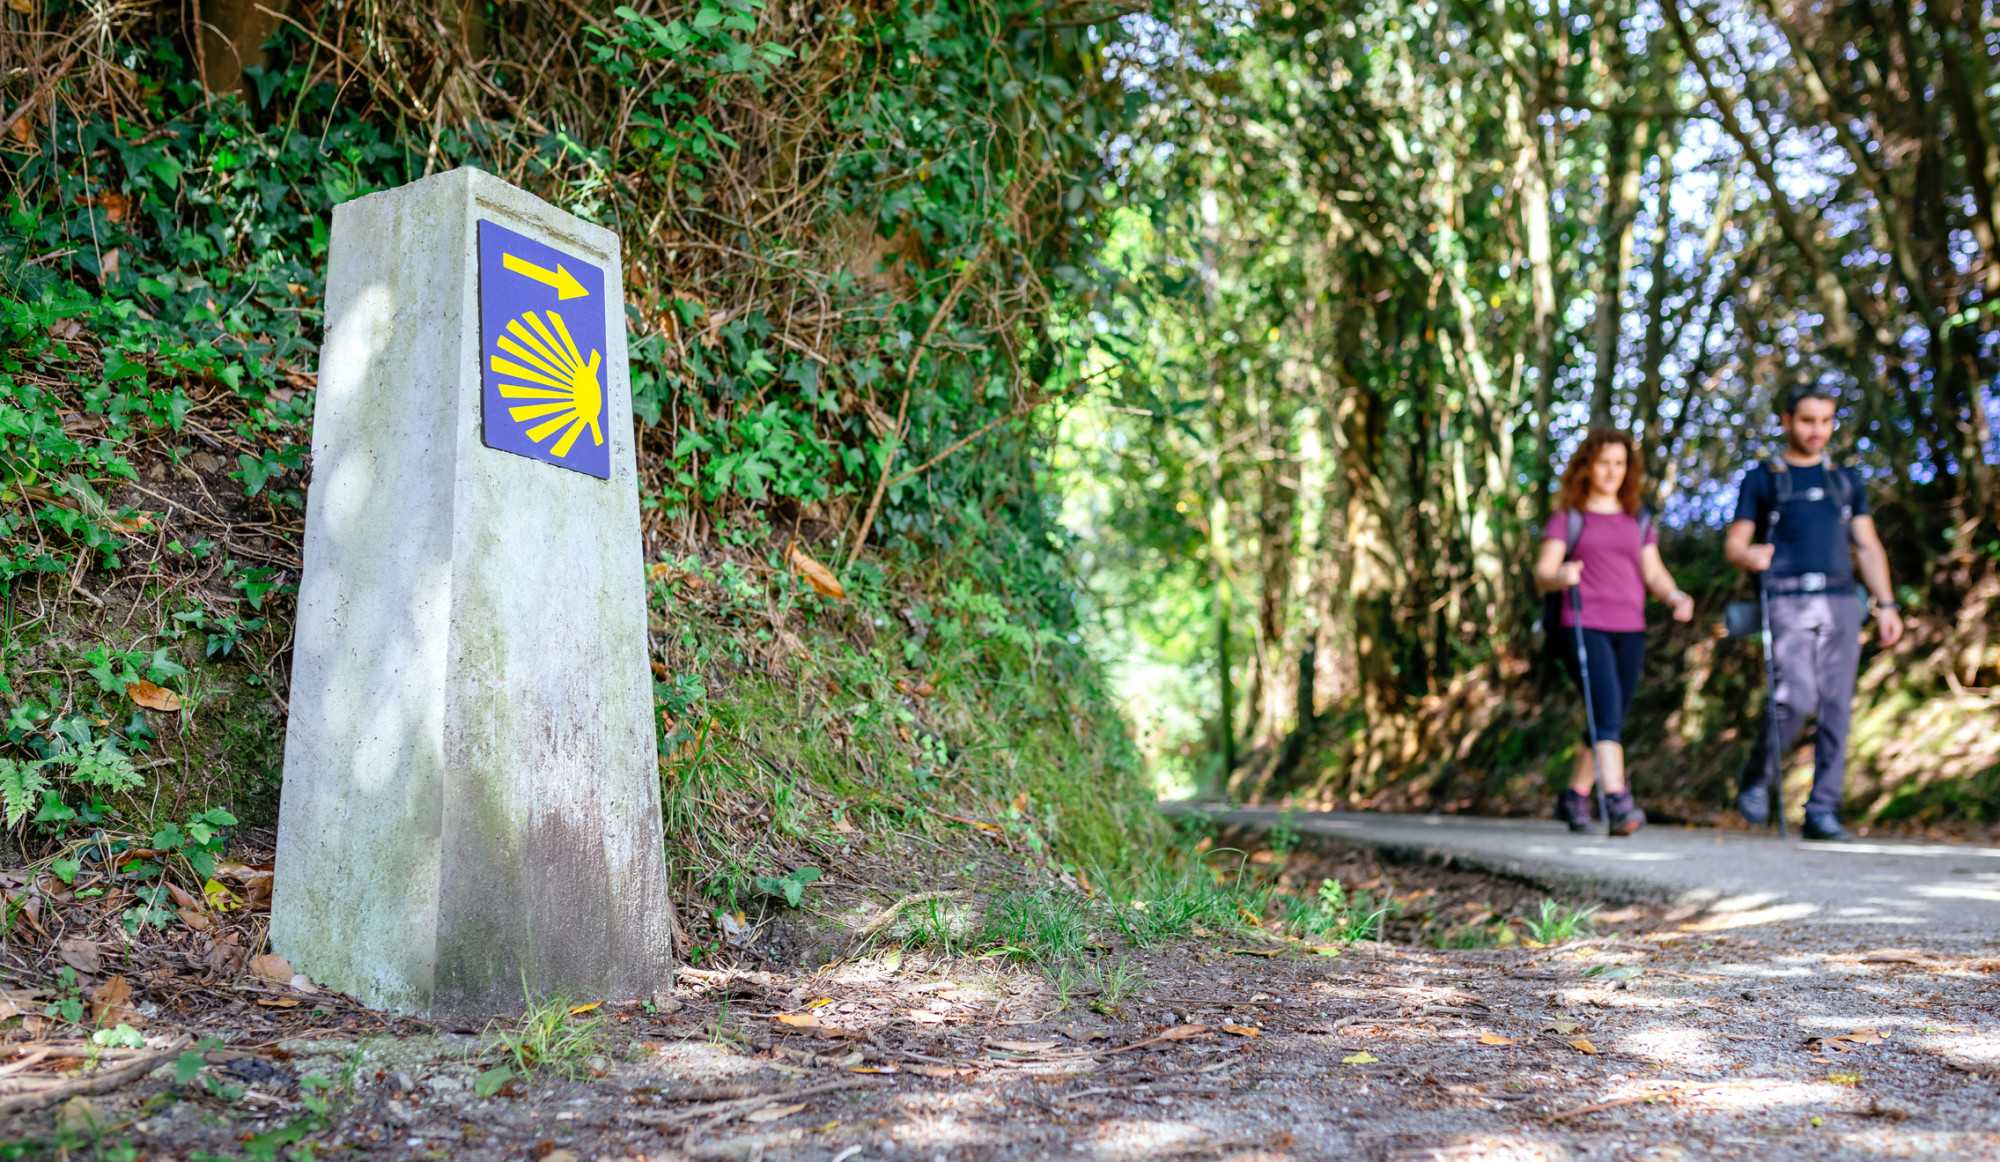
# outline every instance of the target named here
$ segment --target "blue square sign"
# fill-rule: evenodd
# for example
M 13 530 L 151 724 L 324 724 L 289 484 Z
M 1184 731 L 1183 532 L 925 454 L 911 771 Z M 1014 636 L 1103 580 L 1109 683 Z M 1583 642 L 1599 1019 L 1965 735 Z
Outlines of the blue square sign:
M 478 221 L 483 440 L 486 446 L 604 479 L 610 478 L 610 431 L 606 421 L 606 330 L 605 274 L 601 267 L 486 220 Z

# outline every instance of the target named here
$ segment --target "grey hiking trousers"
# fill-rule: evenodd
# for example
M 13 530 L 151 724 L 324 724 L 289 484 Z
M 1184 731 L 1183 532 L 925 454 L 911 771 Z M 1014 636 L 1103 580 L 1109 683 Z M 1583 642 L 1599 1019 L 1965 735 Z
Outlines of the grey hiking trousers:
M 1837 592 L 1773 596 L 1770 610 L 1775 693 L 1744 775 L 1745 786 L 1776 786 L 1783 756 L 1797 739 L 1808 717 L 1817 717 L 1814 784 L 1805 809 L 1808 815 L 1835 816 L 1842 802 L 1846 761 L 1845 753 L 1860 653 L 1860 635 L 1864 613 L 1860 598 L 1851 589 Z

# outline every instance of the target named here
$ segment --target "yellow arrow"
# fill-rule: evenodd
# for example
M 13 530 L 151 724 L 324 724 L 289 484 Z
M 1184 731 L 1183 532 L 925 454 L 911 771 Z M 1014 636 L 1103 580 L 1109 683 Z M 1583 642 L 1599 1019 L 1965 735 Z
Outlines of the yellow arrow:
M 503 266 L 508 270 L 549 286 L 557 290 L 559 301 L 588 296 L 589 291 L 560 263 L 554 271 L 527 261 L 512 254 L 503 252 Z

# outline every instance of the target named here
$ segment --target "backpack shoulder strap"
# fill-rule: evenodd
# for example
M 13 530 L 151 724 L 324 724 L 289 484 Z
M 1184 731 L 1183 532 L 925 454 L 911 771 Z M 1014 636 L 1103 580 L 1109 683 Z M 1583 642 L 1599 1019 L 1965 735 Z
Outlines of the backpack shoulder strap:
M 1654 514 L 1650 507 L 1642 505 L 1636 518 L 1642 549 L 1647 536 L 1652 529 L 1654 518 Z
M 1768 512 L 1760 522 L 1757 540 L 1766 543 L 1771 542 L 1783 515 L 1785 507 L 1791 498 L 1791 478 L 1783 457 L 1776 457 L 1764 463 L 1764 468 L 1772 483 L 1771 503 Z
M 1853 507 L 1853 482 L 1845 469 L 1840 466 L 1829 456 L 1822 461 L 1827 479 L 1829 492 L 1838 507 L 1843 539 L 1851 538 L 1851 527 L 1854 514 Z
M 1574 554 L 1581 537 L 1584 525 L 1584 517 L 1581 510 L 1569 509 L 1566 513 L 1566 559 Z
M 1788 467 L 1781 457 L 1768 461 L 1767 470 L 1771 477 L 1774 485 L 1774 506 L 1780 509 L 1791 500 L 1792 483 Z
M 1836 463 L 1830 456 L 1822 460 L 1827 478 L 1829 491 L 1836 503 L 1840 506 L 1843 522 L 1851 521 L 1853 512 L 1852 480 L 1845 469 Z

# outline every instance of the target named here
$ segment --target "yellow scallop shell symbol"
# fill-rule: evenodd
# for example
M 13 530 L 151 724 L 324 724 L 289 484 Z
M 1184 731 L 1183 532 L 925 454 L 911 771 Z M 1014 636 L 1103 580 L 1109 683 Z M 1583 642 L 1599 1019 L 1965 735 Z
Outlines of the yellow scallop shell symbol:
M 585 361 L 560 314 L 550 309 L 540 314 L 531 310 L 506 324 L 506 333 L 496 341 L 500 352 L 490 356 L 490 366 L 495 373 L 525 382 L 501 382 L 497 391 L 505 399 L 543 401 L 509 407 L 510 418 L 529 427 L 524 434 L 537 445 L 554 441 L 548 449 L 555 457 L 566 457 L 587 427 L 596 446 L 604 443 L 601 422 L 603 391 L 598 377 L 603 355 L 594 350 Z

